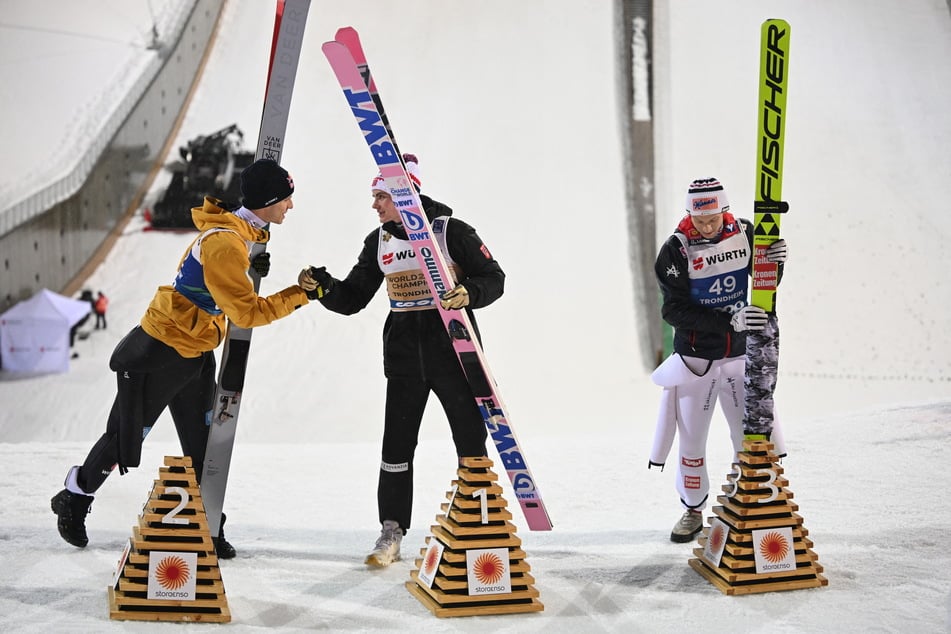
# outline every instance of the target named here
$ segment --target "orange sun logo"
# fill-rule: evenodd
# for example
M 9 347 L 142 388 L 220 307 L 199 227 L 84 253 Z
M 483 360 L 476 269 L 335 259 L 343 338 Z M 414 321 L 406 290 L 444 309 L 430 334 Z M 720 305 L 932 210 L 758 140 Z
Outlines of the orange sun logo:
M 423 565 L 423 570 L 427 575 L 431 575 L 434 571 L 438 562 L 438 549 L 434 543 L 428 550 L 424 558 Z
M 709 542 L 712 550 L 717 550 L 724 543 L 725 537 L 723 527 L 718 524 L 714 526 L 714 527 L 709 536 Z
M 163 559 L 158 565 L 156 569 L 156 578 L 160 585 L 169 590 L 176 590 L 182 587 L 189 580 L 190 574 L 189 569 L 185 561 L 181 557 L 171 556 Z
M 789 550 L 789 544 L 784 536 L 776 532 L 769 532 L 761 539 L 759 547 L 760 553 L 764 558 L 770 562 L 775 563 L 781 562 L 786 557 Z
M 498 583 L 503 576 L 504 568 L 503 563 L 499 557 L 493 553 L 484 553 L 477 558 L 473 567 L 475 576 L 481 584 L 489 585 Z

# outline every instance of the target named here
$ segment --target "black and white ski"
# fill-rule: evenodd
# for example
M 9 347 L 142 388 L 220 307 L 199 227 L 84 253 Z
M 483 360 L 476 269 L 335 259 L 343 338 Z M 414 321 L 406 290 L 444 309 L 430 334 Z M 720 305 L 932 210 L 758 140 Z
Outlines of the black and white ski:
M 201 489 L 210 532 L 214 536 L 218 535 L 239 413 L 243 394 L 252 330 L 240 328 L 229 322 L 223 349 L 202 476 Z M 277 0 L 266 91 L 255 159 L 270 158 L 279 163 L 282 155 L 291 99 L 296 77 L 310 0 Z M 250 255 L 252 259 L 266 250 L 266 244 L 254 244 Z M 249 272 L 256 292 L 260 289 L 260 277 L 252 268 Z
M 444 257 L 435 240 L 418 194 L 410 181 L 388 125 L 380 112 L 382 105 L 371 77 L 361 48 L 355 57 L 350 47 L 359 47 L 359 39 L 326 42 L 322 48 L 332 67 L 358 125 L 400 214 L 416 256 L 433 296 L 440 298 L 453 287 L 452 278 Z M 551 530 L 552 524 L 539 491 L 508 419 L 507 409 L 503 403 L 479 342 L 471 334 L 474 330 L 466 311 L 446 311 L 435 302 L 468 381 L 477 405 L 482 414 L 530 530 Z M 356 57 L 361 57 L 362 66 L 356 61 Z

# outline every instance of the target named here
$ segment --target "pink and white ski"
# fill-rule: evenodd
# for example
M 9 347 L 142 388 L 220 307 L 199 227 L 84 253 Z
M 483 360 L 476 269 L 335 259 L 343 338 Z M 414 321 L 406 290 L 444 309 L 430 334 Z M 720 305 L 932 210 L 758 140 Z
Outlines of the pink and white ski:
M 402 219 L 406 232 L 433 296 L 440 298 L 454 286 L 449 267 L 433 236 L 432 230 L 417 193 L 410 181 L 388 124 L 384 117 L 380 100 L 355 30 L 348 28 L 337 31 L 338 40 L 325 43 L 322 48 L 336 76 L 354 116 Z M 473 335 L 474 329 L 466 312 L 444 310 L 436 301 L 436 308 L 439 312 L 500 457 L 530 530 L 551 530 L 552 524 L 522 450 L 508 420 L 508 415 L 480 345 Z

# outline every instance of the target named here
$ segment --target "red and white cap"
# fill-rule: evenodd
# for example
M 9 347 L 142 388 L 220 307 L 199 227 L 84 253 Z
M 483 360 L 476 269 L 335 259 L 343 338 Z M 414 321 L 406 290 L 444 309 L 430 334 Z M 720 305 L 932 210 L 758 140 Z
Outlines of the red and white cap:
M 421 180 L 417 156 L 407 153 L 402 155 L 406 171 L 417 192 L 421 191 Z M 373 179 L 371 183 L 371 191 L 383 191 L 388 193 L 382 174 L 378 173 Z
M 685 206 L 687 212 L 692 216 L 699 216 L 710 215 L 729 211 L 730 207 L 726 193 L 719 180 L 713 177 L 693 180 L 688 189 Z

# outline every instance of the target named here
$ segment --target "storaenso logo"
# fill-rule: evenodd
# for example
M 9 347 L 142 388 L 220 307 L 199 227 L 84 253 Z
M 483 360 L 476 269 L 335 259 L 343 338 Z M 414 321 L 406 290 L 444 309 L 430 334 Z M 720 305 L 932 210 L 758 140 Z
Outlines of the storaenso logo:
M 781 185 L 778 181 L 781 168 L 782 142 L 784 119 L 786 72 L 786 30 L 774 24 L 769 24 L 767 31 L 767 45 L 765 53 L 763 84 L 760 89 L 762 101 L 761 128 L 761 152 L 760 161 L 759 192 L 761 200 L 775 200 L 773 190 Z

